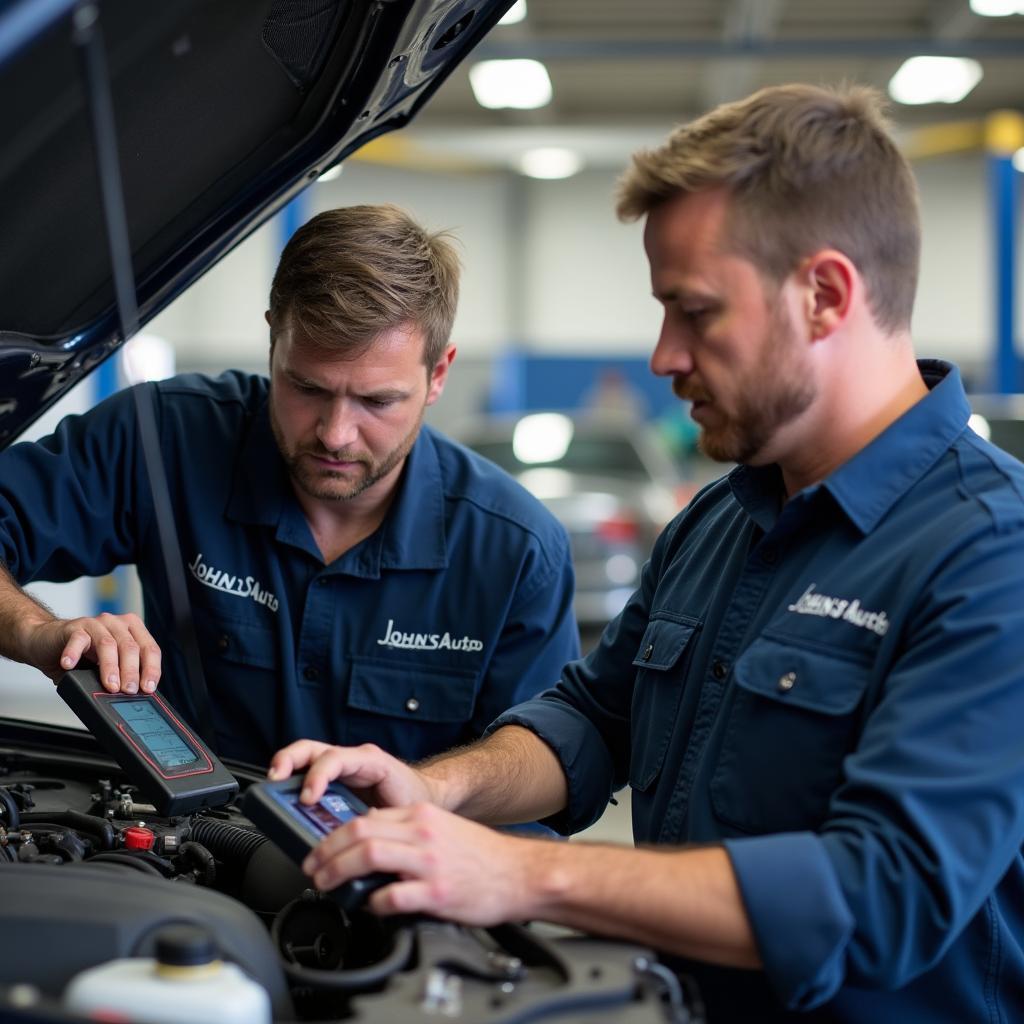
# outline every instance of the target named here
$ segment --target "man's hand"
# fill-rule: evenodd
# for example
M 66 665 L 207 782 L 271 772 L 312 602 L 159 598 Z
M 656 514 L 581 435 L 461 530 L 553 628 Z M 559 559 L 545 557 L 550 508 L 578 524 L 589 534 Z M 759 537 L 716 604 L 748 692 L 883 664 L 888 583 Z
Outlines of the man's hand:
M 399 879 L 372 892 L 367 906 L 377 914 L 423 914 L 468 925 L 486 927 L 507 921 L 540 920 L 653 946 L 686 957 L 732 967 L 755 969 L 763 966 L 728 853 L 721 847 L 638 849 L 610 844 L 560 842 L 511 836 L 426 803 L 370 811 L 333 830 L 308 856 L 301 866 L 320 890 L 330 890 L 348 881 L 377 871 L 397 875 Z
M 267 775 L 276 780 L 288 778 L 294 771 L 307 771 L 300 800 L 310 804 L 321 798 L 329 782 L 339 779 L 371 805 L 371 810 L 333 831 L 309 855 L 302 868 L 325 891 L 355 878 L 379 871 L 400 875 L 400 880 L 375 891 L 368 904 L 377 913 L 424 913 L 473 925 L 487 925 L 527 916 L 533 904 L 530 894 L 530 851 L 540 854 L 561 845 L 509 836 L 444 810 L 445 781 L 414 769 L 371 744 L 348 748 L 302 739 L 280 750 L 273 758 Z
M 417 802 L 442 803 L 442 796 L 439 784 L 372 744 L 366 744 L 356 747 L 341 747 L 311 740 L 299 740 L 277 752 L 271 760 L 268 777 L 274 780 L 286 779 L 297 771 L 306 770 L 305 784 L 300 796 L 301 802 L 313 804 L 323 795 L 329 782 L 338 779 L 355 792 L 371 806 L 382 807 L 404 806 Z
M 508 836 L 425 802 L 410 806 L 374 809 L 333 831 L 309 854 L 302 867 L 320 890 L 331 890 L 346 881 L 375 872 L 396 873 L 401 879 L 378 890 L 369 898 L 368 907 L 378 914 L 423 913 L 473 926 L 489 926 L 505 921 L 526 919 L 538 909 L 532 889 L 534 859 L 553 853 L 563 844 Z
M 155 692 L 161 673 L 161 653 L 158 645 L 139 617 L 133 614 L 117 615 L 104 613 L 95 618 L 85 617 L 68 620 L 55 619 L 26 626 L 20 645 L 24 660 L 37 668 L 56 682 L 66 672 L 80 665 L 83 659 L 95 664 L 102 684 L 107 691 L 115 693 Z

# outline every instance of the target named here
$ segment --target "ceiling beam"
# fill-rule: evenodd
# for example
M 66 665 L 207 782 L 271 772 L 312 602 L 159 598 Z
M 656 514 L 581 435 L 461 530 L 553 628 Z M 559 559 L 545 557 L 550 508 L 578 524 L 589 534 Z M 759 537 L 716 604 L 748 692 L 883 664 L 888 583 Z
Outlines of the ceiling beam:
M 757 57 L 767 60 L 798 58 L 849 56 L 901 58 L 926 53 L 939 56 L 1018 57 L 1024 54 L 1024 37 L 1003 37 L 998 38 L 941 40 L 932 37 L 880 38 L 775 39 L 759 41 L 723 41 L 711 39 L 614 39 L 551 37 L 521 43 L 485 39 L 474 51 L 475 59 L 496 58 L 507 59 L 523 57 L 541 60 L 560 60 L 673 59 L 712 60 L 735 57 Z
M 930 11 L 929 24 L 931 32 L 935 39 L 949 41 L 966 39 L 978 33 L 983 22 L 982 18 L 971 11 L 967 0 L 938 0 Z
M 722 39 L 727 40 L 765 40 L 773 37 L 780 17 L 783 4 L 781 0 L 731 0 L 724 5 Z
M 761 46 L 769 44 L 774 37 L 782 12 L 783 0 L 730 0 L 723 8 L 721 41 L 724 45 Z M 749 94 L 761 76 L 761 63 L 746 56 L 712 61 L 705 68 L 700 85 L 705 107 L 711 108 Z

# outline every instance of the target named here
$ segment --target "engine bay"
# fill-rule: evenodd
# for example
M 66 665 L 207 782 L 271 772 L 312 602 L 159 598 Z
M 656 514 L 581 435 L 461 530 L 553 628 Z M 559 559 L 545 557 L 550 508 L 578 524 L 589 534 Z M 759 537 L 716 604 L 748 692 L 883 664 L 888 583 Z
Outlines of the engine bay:
M 700 1022 L 700 1001 L 649 950 L 532 925 L 467 928 L 428 918 L 386 919 L 363 910 L 345 911 L 330 895 L 316 892 L 294 863 L 241 812 L 241 797 L 263 774 L 249 765 L 227 764 L 241 786 L 238 798 L 223 807 L 163 818 L 87 733 L 62 727 L 4 721 L 0 723 L 0 906 L 4 907 L 5 938 L 0 944 L 0 1009 L 13 1014 L 23 1009 L 28 1019 L 70 1020 L 60 1002 L 69 983 L 84 970 L 123 958 L 152 956 L 162 930 L 174 925 L 195 925 L 209 933 L 223 960 L 233 963 L 267 990 L 274 1021 L 420 1021 L 438 1016 L 471 1021 L 602 1020 L 627 1022 Z

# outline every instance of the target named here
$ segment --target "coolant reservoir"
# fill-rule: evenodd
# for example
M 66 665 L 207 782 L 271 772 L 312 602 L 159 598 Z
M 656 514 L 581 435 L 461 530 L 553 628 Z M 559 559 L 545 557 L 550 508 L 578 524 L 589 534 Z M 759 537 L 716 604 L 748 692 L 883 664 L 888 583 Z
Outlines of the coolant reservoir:
M 271 1024 L 270 999 L 265 989 L 242 972 L 237 966 L 218 959 L 212 937 L 204 930 L 187 924 L 162 928 L 156 939 L 156 958 L 118 959 L 85 971 L 74 977 L 65 991 L 64 1002 L 69 1010 L 85 1015 L 109 1015 L 144 1024 L 248 1024 Z

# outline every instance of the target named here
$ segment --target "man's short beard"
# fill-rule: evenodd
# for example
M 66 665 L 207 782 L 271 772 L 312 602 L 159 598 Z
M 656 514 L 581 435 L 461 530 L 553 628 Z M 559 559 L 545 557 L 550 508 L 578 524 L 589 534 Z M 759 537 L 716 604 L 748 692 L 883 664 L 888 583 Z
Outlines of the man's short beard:
M 293 481 L 305 494 L 317 500 L 342 502 L 353 500 L 389 474 L 407 457 L 415 442 L 422 425 L 423 418 L 422 414 L 408 435 L 378 463 L 373 463 L 366 459 L 354 459 L 367 469 L 362 477 L 349 485 L 348 490 L 340 491 L 333 484 L 347 479 L 344 474 L 327 470 L 318 472 L 309 471 L 308 455 L 326 458 L 336 458 L 337 454 L 323 449 L 316 451 L 302 451 L 296 454 L 287 450 L 276 419 L 271 408 L 271 424 L 280 454 Z
M 761 355 L 761 363 L 756 372 L 737 392 L 736 410 L 720 428 L 702 429 L 697 442 L 699 449 L 712 460 L 726 462 L 751 463 L 758 457 L 780 429 L 804 412 L 816 398 L 816 389 L 795 341 L 791 323 L 780 303 L 769 325 L 769 333 Z

